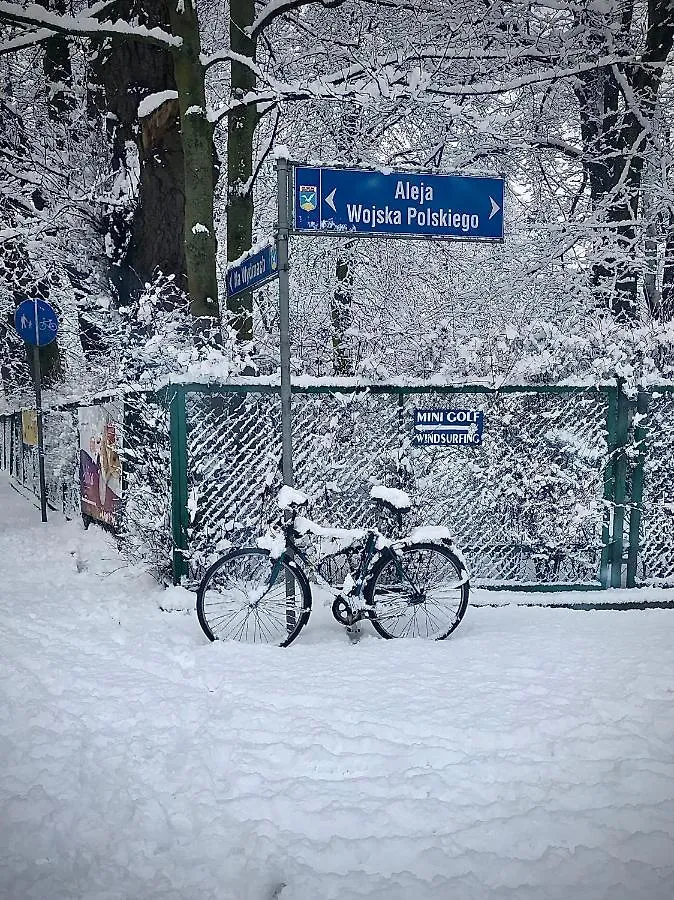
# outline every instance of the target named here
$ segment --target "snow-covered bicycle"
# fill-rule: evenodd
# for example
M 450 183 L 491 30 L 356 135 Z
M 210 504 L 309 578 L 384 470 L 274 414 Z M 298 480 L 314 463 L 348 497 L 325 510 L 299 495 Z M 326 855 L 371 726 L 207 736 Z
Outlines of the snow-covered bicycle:
M 259 537 L 258 546 L 232 549 L 208 568 L 197 591 L 197 612 L 200 625 L 209 639 L 267 643 L 288 646 L 299 634 L 309 619 L 312 606 L 311 581 L 333 593 L 332 613 L 353 641 L 359 637 L 361 621 L 368 619 L 379 634 L 386 639 L 409 637 L 444 640 L 457 628 L 467 609 L 469 594 L 469 576 L 465 564 L 447 529 L 436 527 L 415 528 L 403 539 L 390 539 L 376 529 L 340 529 L 321 526 L 299 514 L 309 501 L 303 493 L 283 486 L 277 500 L 283 516 L 278 530 Z M 376 486 L 370 495 L 383 508 L 398 515 L 408 511 L 412 503 L 404 491 Z M 342 585 L 335 590 L 331 576 L 337 566 L 348 571 Z M 309 552 L 314 539 L 320 539 L 323 553 L 314 561 Z

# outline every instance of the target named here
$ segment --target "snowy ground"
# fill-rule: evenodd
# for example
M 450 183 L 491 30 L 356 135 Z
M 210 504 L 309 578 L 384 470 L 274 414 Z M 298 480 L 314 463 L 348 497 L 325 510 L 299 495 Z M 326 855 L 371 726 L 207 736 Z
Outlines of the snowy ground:
M 38 512 L 0 479 L 0 612 L 2 623 L 0 718 L 0 897 L 10 900 L 272 900 L 469 900 L 495 897 L 510 900 L 671 900 L 674 891 L 674 610 L 580 612 L 534 608 L 471 608 L 455 637 L 444 643 L 363 641 L 352 647 L 322 612 L 290 649 L 207 644 L 192 613 L 160 611 L 159 606 L 180 607 L 193 598 L 177 588 L 163 593 L 145 576 L 123 565 L 102 533 L 57 521 L 41 526 Z

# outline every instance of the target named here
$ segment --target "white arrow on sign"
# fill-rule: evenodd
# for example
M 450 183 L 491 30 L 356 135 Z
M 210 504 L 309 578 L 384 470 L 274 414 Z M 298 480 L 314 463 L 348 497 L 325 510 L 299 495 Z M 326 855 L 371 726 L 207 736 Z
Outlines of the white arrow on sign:
M 491 202 L 491 211 L 488 218 L 490 220 L 499 212 L 501 208 L 497 202 L 490 196 L 489 198 Z
M 325 196 L 325 202 L 332 208 L 334 212 L 336 212 L 336 208 L 334 200 L 335 195 L 336 191 L 336 188 L 335 187 L 326 198 Z

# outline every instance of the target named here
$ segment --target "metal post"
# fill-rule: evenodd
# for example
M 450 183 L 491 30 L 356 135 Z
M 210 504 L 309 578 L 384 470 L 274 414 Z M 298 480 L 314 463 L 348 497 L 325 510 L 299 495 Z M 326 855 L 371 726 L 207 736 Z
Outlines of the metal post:
M 617 419 L 615 461 L 614 466 L 614 509 L 611 554 L 611 587 L 618 588 L 622 586 L 622 578 L 624 543 L 624 529 L 628 465 L 627 446 L 631 408 L 631 404 L 624 391 L 624 383 L 622 379 L 618 379 L 617 390 Z
M 638 418 L 634 428 L 634 443 L 637 450 L 637 454 L 631 481 L 631 492 L 629 512 L 629 540 L 626 583 L 627 588 L 631 588 L 636 586 L 637 571 L 639 556 L 644 483 L 645 448 L 647 436 L 647 429 L 644 421 L 648 412 L 649 394 L 644 391 L 638 391 L 636 410 Z
M 41 384 L 41 371 L 39 350 L 39 346 L 33 346 L 33 353 L 34 383 L 35 384 L 38 450 L 39 485 L 40 493 L 41 518 L 43 522 L 47 522 L 47 507 L 44 450 Z M 36 323 L 37 321 L 37 310 L 36 312 Z
M 611 584 L 611 556 L 612 548 L 611 544 L 615 497 L 615 460 L 617 421 L 617 387 L 606 388 L 608 394 L 607 417 L 607 456 L 604 469 L 603 516 L 601 561 L 600 566 L 600 581 L 602 588 L 609 588 Z
M 279 312 L 282 432 L 282 472 L 284 484 L 293 487 L 294 482 L 292 450 L 291 396 L 289 321 L 289 193 L 288 186 L 289 172 L 287 159 L 279 157 L 277 161 L 278 226 L 276 239 L 279 276 Z M 286 569 L 285 576 L 286 610 L 286 620 L 288 632 L 294 630 L 296 623 L 296 603 L 294 578 Z M 286 524 L 289 520 L 289 511 L 286 511 Z M 287 547 L 286 552 L 292 556 L 291 549 Z
M 188 549 L 188 526 L 189 520 L 187 506 L 188 500 L 187 477 L 187 429 L 185 391 L 182 386 L 175 386 L 169 402 L 171 455 L 171 477 L 172 507 L 171 518 L 173 542 L 173 583 L 179 586 L 183 575 L 188 574 L 185 554 Z
M 289 176 L 288 161 L 284 158 L 277 158 L 278 209 L 277 250 L 279 276 L 279 309 L 282 425 L 282 469 L 284 485 L 294 486 L 292 451 L 291 401 L 290 348 L 289 335 L 289 197 L 288 182 Z

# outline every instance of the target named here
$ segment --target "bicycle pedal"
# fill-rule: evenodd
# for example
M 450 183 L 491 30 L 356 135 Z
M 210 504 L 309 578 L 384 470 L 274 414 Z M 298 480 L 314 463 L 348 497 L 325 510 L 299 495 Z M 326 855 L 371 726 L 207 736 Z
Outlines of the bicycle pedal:
M 359 621 L 355 623 L 350 625 L 345 626 L 345 629 L 350 642 L 352 643 L 356 643 L 360 640 L 362 629 Z

